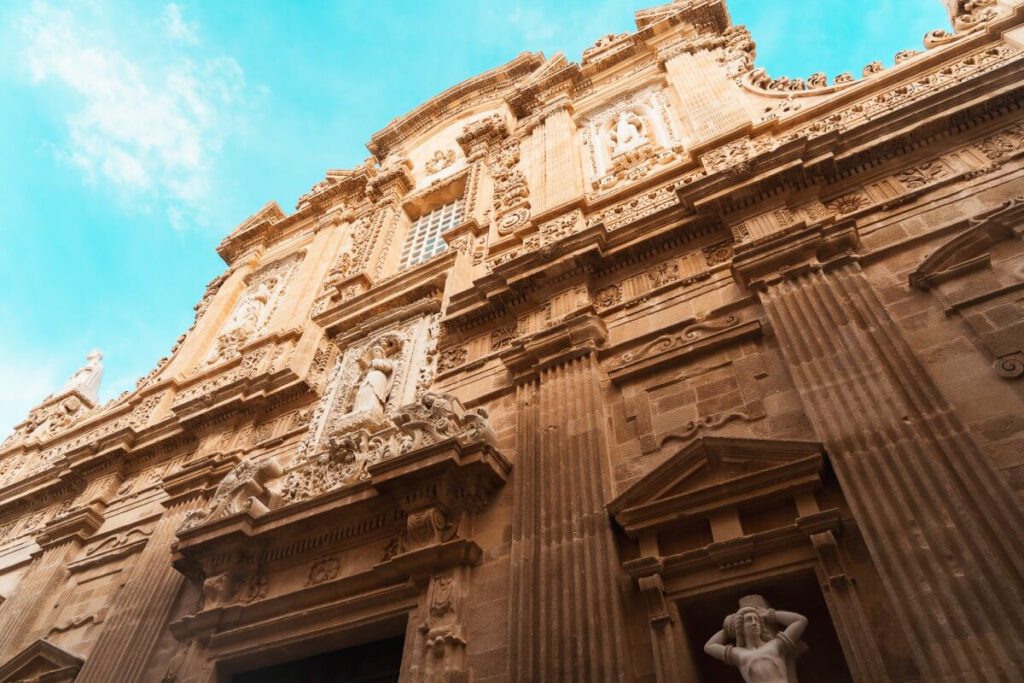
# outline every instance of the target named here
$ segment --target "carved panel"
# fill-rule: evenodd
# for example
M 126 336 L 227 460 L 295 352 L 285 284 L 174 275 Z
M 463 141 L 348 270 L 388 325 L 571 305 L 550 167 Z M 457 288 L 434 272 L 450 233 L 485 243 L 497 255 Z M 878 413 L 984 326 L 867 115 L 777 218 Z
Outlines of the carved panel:
M 220 362 L 238 354 L 241 346 L 258 337 L 266 331 L 269 322 L 303 254 L 295 254 L 263 267 L 247 278 L 246 287 L 217 337 L 213 348 L 205 359 L 205 364 L 210 365 Z
M 679 159 L 682 153 L 682 146 L 670 113 L 667 96 L 660 88 L 651 87 L 622 97 L 588 118 L 583 125 L 584 143 L 587 147 L 588 171 L 591 188 L 598 192 L 610 189 L 622 183 L 642 179 L 667 164 Z

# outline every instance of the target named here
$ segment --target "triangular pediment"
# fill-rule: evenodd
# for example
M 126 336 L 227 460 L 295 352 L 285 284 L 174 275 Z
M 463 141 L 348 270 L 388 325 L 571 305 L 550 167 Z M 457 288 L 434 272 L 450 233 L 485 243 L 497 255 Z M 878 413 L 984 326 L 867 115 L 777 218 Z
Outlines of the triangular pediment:
M 704 437 L 692 441 L 672 455 L 663 463 L 632 485 L 609 503 L 608 509 L 624 527 L 635 527 L 655 520 L 667 514 L 691 516 L 734 504 L 739 497 L 754 497 L 801 483 L 817 480 L 823 461 L 821 444 L 815 442 L 714 437 Z
M 1022 233 L 1020 225 L 1024 217 L 1024 195 L 1006 202 L 995 210 L 969 219 L 967 228 L 926 257 L 915 271 L 909 275 L 910 284 L 924 291 L 939 283 L 959 276 L 974 269 L 987 266 L 989 262 L 989 253 L 994 245 L 1001 241 L 1019 238 Z
M 73 680 L 84 663 L 83 659 L 45 639 L 41 639 L 32 643 L 0 667 L 0 683 L 14 683 L 25 680 L 38 680 L 59 683 Z

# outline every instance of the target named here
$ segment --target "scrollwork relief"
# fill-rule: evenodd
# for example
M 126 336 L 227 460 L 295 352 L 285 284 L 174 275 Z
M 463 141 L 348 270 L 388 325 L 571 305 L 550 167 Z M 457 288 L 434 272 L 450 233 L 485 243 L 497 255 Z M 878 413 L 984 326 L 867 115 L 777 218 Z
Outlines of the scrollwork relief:
M 354 484 L 369 478 L 368 467 L 373 464 L 409 453 L 417 449 L 451 438 L 467 443 L 481 441 L 492 444 L 497 441 L 487 419 L 487 413 L 484 409 L 468 410 L 453 396 L 425 391 L 415 403 L 405 406 L 374 432 L 360 429 L 331 437 L 328 450 L 313 455 L 303 454 L 291 469 L 282 488 L 282 499 L 288 504 L 313 497 Z
M 525 176 L 518 166 L 520 158 L 519 141 L 511 137 L 503 143 L 491 154 L 489 166 L 494 185 L 493 198 L 493 208 L 494 222 L 500 235 L 506 235 L 525 225 L 529 221 L 530 211 L 529 190 Z
M 267 513 L 270 494 L 265 485 L 268 481 L 282 475 L 282 468 L 274 457 L 258 460 L 246 460 L 241 462 L 225 476 L 218 486 L 206 510 L 191 510 L 177 531 L 180 533 L 203 524 L 244 511 L 257 515 Z

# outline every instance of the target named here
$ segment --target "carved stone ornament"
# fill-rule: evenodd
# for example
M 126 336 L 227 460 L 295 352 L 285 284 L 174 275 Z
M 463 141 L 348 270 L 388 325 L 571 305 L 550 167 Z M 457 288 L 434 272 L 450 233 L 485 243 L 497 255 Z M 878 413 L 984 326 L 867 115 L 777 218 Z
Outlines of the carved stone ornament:
M 427 389 L 436 361 L 436 340 L 433 331 L 437 324 L 436 313 L 401 323 L 348 345 L 336 361 L 329 374 L 324 391 L 311 419 L 308 436 L 300 447 L 300 454 L 322 453 L 326 448 L 330 438 L 363 430 L 373 432 L 384 426 L 403 404 L 413 400 L 417 391 Z
M 770 608 L 765 600 L 759 595 L 751 595 L 740 599 L 738 611 L 726 617 L 722 629 L 709 639 L 704 648 L 707 654 L 739 669 L 744 681 L 748 683 L 797 683 L 796 658 L 807 647 L 799 640 L 808 624 L 806 617 L 792 612 L 777 611 Z
M 667 97 L 661 89 L 649 88 L 621 98 L 587 119 L 584 128 L 584 139 L 587 146 L 591 187 L 597 191 L 611 189 L 621 182 L 638 180 L 652 173 L 658 168 L 678 159 L 682 151 L 682 146 L 676 133 L 669 113 Z
M 282 475 L 282 468 L 274 457 L 261 460 L 245 460 L 238 464 L 220 483 L 206 510 L 194 510 L 188 513 L 178 531 L 179 533 L 203 524 L 244 511 L 259 515 L 268 511 L 269 493 L 265 486 L 266 482 Z
M 484 409 L 468 410 L 452 395 L 425 392 L 415 403 L 405 406 L 390 420 L 373 432 L 362 429 L 333 436 L 326 451 L 300 457 L 296 465 L 289 473 L 282 489 L 282 498 L 288 503 L 298 502 L 370 478 L 367 468 L 371 465 L 447 439 L 456 439 L 464 443 L 482 441 L 493 445 L 496 439 L 487 419 L 487 413 Z
M 424 163 L 424 168 L 428 174 L 435 174 L 451 166 L 455 160 L 455 151 L 450 149 L 445 151 L 437 150 L 431 158 Z
M 245 290 L 216 338 L 214 345 L 206 359 L 206 363 L 211 365 L 220 362 L 238 354 L 243 345 L 259 336 L 265 329 L 289 280 L 296 269 L 302 255 L 294 255 L 260 269 L 250 279 Z
M 529 190 L 525 176 L 518 167 L 520 157 L 519 142 L 515 139 L 509 139 L 493 152 L 489 163 L 489 167 L 494 184 L 493 207 L 494 221 L 500 235 L 507 235 L 526 224 L 530 216 Z

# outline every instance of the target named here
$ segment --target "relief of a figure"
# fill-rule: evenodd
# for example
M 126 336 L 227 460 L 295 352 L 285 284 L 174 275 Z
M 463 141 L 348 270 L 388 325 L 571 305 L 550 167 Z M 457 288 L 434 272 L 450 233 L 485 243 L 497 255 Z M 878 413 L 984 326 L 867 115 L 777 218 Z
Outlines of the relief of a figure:
M 614 145 L 612 151 L 613 155 L 629 151 L 648 141 L 644 131 L 644 122 L 635 112 L 628 110 L 620 112 L 614 124 L 609 132 L 609 137 Z
M 375 343 L 370 350 L 370 359 L 366 364 L 356 392 L 351 411 L 353 413 L 364 413 L 375 418 L 383 419 L 385 406 L 390 393 L 395 367 L 394 362 L 388 358 L 383 346 Z

